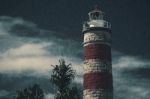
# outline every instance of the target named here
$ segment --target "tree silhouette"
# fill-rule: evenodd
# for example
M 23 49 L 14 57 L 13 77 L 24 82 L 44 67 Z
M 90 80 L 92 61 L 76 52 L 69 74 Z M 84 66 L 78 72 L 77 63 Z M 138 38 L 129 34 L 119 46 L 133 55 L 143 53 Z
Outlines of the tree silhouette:
M 25 90 L 20 90 L 16 91 L 17 95 L 14 96 L 13 99 L 43 99 L 44 97 L 44 95 L 43 91 L 38 84 L 35 84 L 31 87 L 23 89 Z
M 53 67 L 52 74 L 50 80 L 52 83 L 53 84 L 56 86 L 57 86 L 58 89 L 56 94 L 55 95 L 55 99 L 79 99 L 78 96 L 79 98 L 78 94 L 77 89 L 76 87 L 70 87 L 70 85 L 75 76 L 75 71 L 72 69 L 71 64 L 66 65 L 64 60 L 62 59 L 60 60 L 59 61 L 59 65 L 52 65 Z

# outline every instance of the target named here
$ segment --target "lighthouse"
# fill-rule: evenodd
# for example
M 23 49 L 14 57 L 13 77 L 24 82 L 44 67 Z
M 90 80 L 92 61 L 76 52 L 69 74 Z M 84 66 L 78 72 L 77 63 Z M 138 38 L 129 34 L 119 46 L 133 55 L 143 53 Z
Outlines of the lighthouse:
M 111 49 L 111 24 L 107 21 L 106 21 L 104 16 L 104 12 L 97 8 L 96 8 L 88 13 L 90 19 L 83 24 L 83 29 L 82 31 L 84 35 L 83 47 L 84 49 L 84 62 L 83 67 L 84 75 L 83 88 L 84 86 L 83 95 L 83 99 L 113 99 L 113 91 L 112 68 Z

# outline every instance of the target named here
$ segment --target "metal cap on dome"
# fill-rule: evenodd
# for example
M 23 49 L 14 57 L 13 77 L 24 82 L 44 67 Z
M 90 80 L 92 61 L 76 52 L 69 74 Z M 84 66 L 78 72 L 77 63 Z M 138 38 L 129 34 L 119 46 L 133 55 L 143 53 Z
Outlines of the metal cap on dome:
M 101 6 L 95 5 L 94 9 L 95 8 L 93 11 L 101 11 L 100 8 L 100 7 Z

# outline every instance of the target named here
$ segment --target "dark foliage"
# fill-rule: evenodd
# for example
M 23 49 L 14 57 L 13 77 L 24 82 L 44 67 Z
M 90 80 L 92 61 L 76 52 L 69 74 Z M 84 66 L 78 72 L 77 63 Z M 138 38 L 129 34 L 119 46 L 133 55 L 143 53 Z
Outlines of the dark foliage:
M 32 87 L 26 88 L 23 90 L 19 90 L 15 93 L 18 93 L 12 98 L 15 99 L 43 99 L 44 98 L 44 94 L 43 91 L 38 84 L 34 84 Z
M 63 60 L 59 60 L 59 63 L 61 64 L 53 66 L 52 74 L 50 80 L 55 86 L 57 86 L 58 89 L 56 95 L 55 94 L 55 99 L 79 99 L 79 96 L 77 87 L 70 87 L 70 85 L 75 76 L 75 71 L 72 69 L 71 64 L 66 65 L 64 60 L 62 59 Z

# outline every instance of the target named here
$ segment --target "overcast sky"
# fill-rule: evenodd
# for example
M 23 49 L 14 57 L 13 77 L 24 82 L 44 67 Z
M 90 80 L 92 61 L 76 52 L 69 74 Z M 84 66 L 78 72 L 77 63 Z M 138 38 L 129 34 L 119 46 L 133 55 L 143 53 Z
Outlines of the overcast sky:
M 75 82 L 82 85 L 82 76 L 83 52 L 82 43 L 83 35 L 81 31 L 82 29 L 82 23 L 88 19 L 87 13 L 94 8 L 94 5 L 100 5 L 100 7 L 105 13 L 107 18 L 112 24 L 112 50 L 113 68 L 114 90 L 114 99 L 149 99 L 150 95 L 150 85 L 149 87 L 150 79 L 149 77 L 150 73 L 150 43 L 150 12 L 149 14 L 150 7 L 150 0 L 82 0 L 0 0 L 0 99 L 9 99 L 13 95 L 15 90 L 26 87 L 38 81 L 45 92 L 45 98 L 48 99 L 53 96 L 53 86 L 49 84 L 49 79 L 51 71 L 51 65 L 58 64 L 58 60 L 64 57 L 67 63 L 72 63 L 73 68 L 77 71 L 77 76 Z

